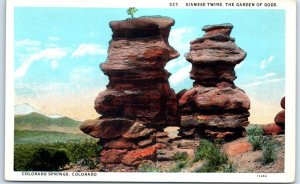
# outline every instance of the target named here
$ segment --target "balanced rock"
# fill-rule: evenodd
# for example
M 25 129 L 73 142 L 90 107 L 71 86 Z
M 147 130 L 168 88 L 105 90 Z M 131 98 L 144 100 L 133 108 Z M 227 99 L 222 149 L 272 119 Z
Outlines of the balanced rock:
M 271 124 L 266 124 L 262 126 L 264 133 L 265 134 L 270 135 L 274 135 L 282 133 L 282 128 L 274 123 L 269 123 Z
M 284 109 L 282 110 L 275 116 L 274 121 L 276 124 L 276 125 L 280 126 L 284 131 L 285 127 L 285 98 L 284 96 L 281 100 L 281 107 Z
M 186 60 L 192 64 L 192 69 L 189 77 L 195 81 L 192 89 L 181 91 L 177 96 L 179 99 L 179 106 L 181 114 L 181 125 L 179 135 L 189 137 L 193 136 L 208 137 L 215 139 L 226 139 L 237 138 L 243 136 L 244 129 L 249 123 L 248 121 L 250 105 L 250 100 L 243 90 L 235 86 L 234 81 L 236 78 L 234 67 L 245 59 L 247 53 L 235 44 L 235 39 L 229 36 L 234 25 L 228 24 L 204 26 L 202 30 L 206 32 L 203 37 L 190 42 L 190 51 L 185 56 Z
M 99 66 L 106 76 L 110 79 L 106 90 L 99 93 L 94 103 L 94 108 L 102 116 L 95 120 L 87 120 L 81 124 L 80 129 L 87 134 L 100 139 L 103 149 L 100 155 L 100 159 L 109 171 L 113 171 L 113 168 L 118 166 L 136 167 L 144 160 L 156 160 L 156 150 L 160 147 L 168 146 L 168 136 L 162 130 L 166 127 L 172 125 L 179 125 L 180 120 L 177 97 L 173 89 L 170 88 L 168 81 L 170 74 L 164 68 L 167 62 L 179 56 L 178 52 L 168 44 L 169 31 L 175 22 L 172 18 L 158 16 L 127 19 L 122 21 L 112 21 L 109 25 L 113 32 L 112 39 L 109 43 L 108 54 L 107 60 Z M 110 167 L 112 163 L 114 166 Z

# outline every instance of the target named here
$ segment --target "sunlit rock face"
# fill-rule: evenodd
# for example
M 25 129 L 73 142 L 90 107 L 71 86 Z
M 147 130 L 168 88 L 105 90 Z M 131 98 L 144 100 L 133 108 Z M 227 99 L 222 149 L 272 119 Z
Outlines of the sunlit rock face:
M 175 21 L 168 17 L 154 16 L 152 17 L 142 17 L 110 22 L 110 27 L 113 33 L 112 39 L 109 43 L 108 54 L 107 60 L 100 65 L 101 70 L 109 77 L 109 82 L 106 90 L 99 93 L 94 103 L 94 108 L 102 116 L 94 120 L 89 120 L 82 123 L 80 129 L 84 132 L 94 137 L 100 138 L 103 149 L 100 154 L 100 160 L 110 172 L 124 167 L 128 171 L 135 168 L 142 162 L 146 160 L 156 160 L 156 150 L 168 145 L 168 135 L 162 130 L 166 127 L 171 126 L 179 126 L 180 122 L 180 118 L 178 110 L 178 102 L 174 90 L 170 88 L 168 80 L 170 74 L 164 68 L 167 62 L 178 57 L 179 53 L 174 48 L 169 45 L 168 41 L 169 33 Z
M 234 81 L 236 78 L 234 67 L 245 59 L 247 53 L 235 44 L 235 39 L 229 36 L 233 27 L 232 23 L 215 25 L 204 26 L 202 30 L 205 31 L 205 35 L 190 42 L 190 51 L 184 55 L 186 60 L 192 64 L 192 69 L 190 73 L 190 78 L 194 80 L 193 88 L 178 93 L 179 105 L 181 116 L 181 124 L 179 134 L 183 137 L 209 137 L 213 139 L 231 139 L 243 136 L 244 129 L 249 123 L 248 121 L 250 105 L 250 100 L 243 90 L 235 86 Z

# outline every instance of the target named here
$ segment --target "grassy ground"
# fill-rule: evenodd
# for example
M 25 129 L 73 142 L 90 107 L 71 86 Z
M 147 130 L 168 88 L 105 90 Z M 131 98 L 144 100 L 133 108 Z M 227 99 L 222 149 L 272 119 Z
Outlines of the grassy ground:
M 89 136 L 84 134 L 76 134 L 57 132 L 41 131 L 15 130 L 14 133 L 15 133 L 14 138 L 15 136 L 15 144 L 39 144 L 44 143 L 42 144 L 53 143 L 61 142 L 78 141 L 84 139 L 94 139 Z

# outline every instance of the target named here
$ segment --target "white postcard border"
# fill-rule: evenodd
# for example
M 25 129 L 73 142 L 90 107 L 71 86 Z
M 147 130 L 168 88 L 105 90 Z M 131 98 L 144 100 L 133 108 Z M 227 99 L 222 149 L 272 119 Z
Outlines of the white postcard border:
M 6 61 L 5 116 L 5 179 L 13 181 L 90 181 L 141 182 L 210 182 L 251 182 L 270 183 L 293 182 L 295 179 L 295 161 L 296 103 L 296 0 L 278 0 L 274 1 L 268 0 L 261 1 L 255 0 L 250 3 L 267 3 L 276 2 L 278 7 L 185 7 L 183 2 L 195 2 L 191 0 L 180 1 L 156 0 L 152 1 L 130 0 L 118 0 L 111 1 L 89 0 L 34 0 L 8 0 L 6 12 Z M 93 8 L 98 7 L 116 7 L 121 8 L 126 8 L 133 6 L 140 8 L 188 8 L 211 9 L 286 9 L 286 15 L 286 76 L 285 80 L 286 86 L 285 90 L 286 94 L 286 121 L 285 148 L 285 169 L 284 173 L 115 173 L 100 173 L 96 173 L 97 176 L 72 176 L 77 174 L 69 171 L 67 176 L 49 176 L 49 172 L 24 172 L 26 173 L 44 173 L 48 176 L 25 176 L 23 172 L 17 172 L 13 170 L 14 134 L 14 71 L 13 67 L 14 55 L 14 7 L 89 7 Z M 170 7 L 169 2 L 180 2 L 178 7 Z M 209 2 L 237 2 L 228 0 L 209 0 Z M 243 0 L 237 1 L 248 3 L 249 1 Z M 267 175 L 267 177 L 258 177 L 261 175 Z M 199 2 L 208 2 L 203 0 L 198 1 Z

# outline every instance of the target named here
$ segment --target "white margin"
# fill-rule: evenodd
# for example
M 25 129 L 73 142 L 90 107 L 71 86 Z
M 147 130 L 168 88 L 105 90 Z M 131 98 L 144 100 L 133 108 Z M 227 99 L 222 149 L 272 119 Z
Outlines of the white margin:
M 122 182 L 215 182 L 248 182 L 271 183 L 283 183 L 295 181 L 295 149 L 296 113 L 296 0 L 262 0 L 264 1 L 255 0 L 249 1 L 252 3 L 257 3 L 276 2 L 278 6 L 270 8 L 263 7 L 259 8 L 248 7 L 185 7 L 183 2 L 196 2 L 191 0 L 178 1 L 170 0 L 155 0 L 151 1 L 133 0 L 114 0 L 110 1 L 92 0 L 7 0 L 6 15 L 6 65 L 5 110 L 5 179 L 12 181 L 101 181 L 105 182 L 109 181 Z M 88 7 L 93 8 L 98 7 L 109 8 L 115 8 L 117 4 L 117 8 L 126 8 L 133 6 L 140 8 L 188 8 L 211 9 L 286 9 L 286 63 L 286 86 L 285 90 L 286 94 L 286 131 L 285 138 L 286 142 L 285 147 L 285 173 L 190 173 L 109 173 L 111 172 L 102 173 L 98 172 L 96 177 L 83 176 L 72 176 L 73 172 L 68 172 L 69 177 L 59 176 L 23 176 L 21 172 L 16 172 L 13 170 L 14 136 L 14 64 L 14 7 Z M 232 2 L 236 3 L 237 1 L 223 0 L 198 0 L 197 2 Z M 168 2 L 179 2 L 179 6 L 175 7 L 170 7 Z M 256 177 L 260 175 L 267 175 L 267 177 Z M 245 0 L 239 0 L 238 2 L 249 2 Z

